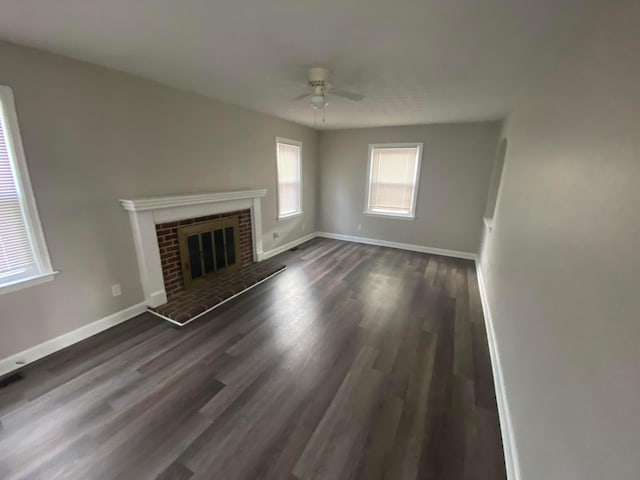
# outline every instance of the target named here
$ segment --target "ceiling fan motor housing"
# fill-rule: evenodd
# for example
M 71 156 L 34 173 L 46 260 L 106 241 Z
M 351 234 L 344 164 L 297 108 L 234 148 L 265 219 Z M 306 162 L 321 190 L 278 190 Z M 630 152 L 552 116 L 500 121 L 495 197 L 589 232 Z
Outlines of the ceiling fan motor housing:
M 311 84 L 314 82 L 325 82 L 328 80 L 331 73 L 329 69 L 322 67 L 314 67 L 309 69 L 308 73 L 309 83 Z
M 312 89 L 313 91 L 309 97 L 312 106 L 317 110 L 322 110 L 328 105 L 327 94 L 331 89 L 332 87 L 328 80 L 331 74 L 329 69 L 322 67 L 313 67 L 308 70 L 308 84 Z M 364 96 L 357 94 L 340 90 L 341 91 L 336 90 L 334 94 L 354 101 L 360 101 Z M 309 95 L 302 95 L 296 98 L 298 99 L 305 98 Z
M 309 69 L 308 74 L 309 79 L 308 83 L 313 89 L 315 95 L 323 95 L 327 92 L 330 87 L 328 80 L 331 73 L 330 70 L 323 67 L 314 67 Z

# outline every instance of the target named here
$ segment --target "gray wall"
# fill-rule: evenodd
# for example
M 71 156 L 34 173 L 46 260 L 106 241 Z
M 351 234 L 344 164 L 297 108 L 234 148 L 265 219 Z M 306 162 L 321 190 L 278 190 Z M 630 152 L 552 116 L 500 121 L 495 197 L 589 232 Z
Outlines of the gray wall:
M 478 252 L 482 221 L 500 127 L 500 122 L 479 122 L 475 123 L 446 124 L 323 131 L 320 136 L 319 230 L 329 232 L 473 253 Z M 368 160 L 368 145 L 374 143 L 394 143 L 399 142 L 423 142 L 424 146 L 415 221 L 364 215 Z M 357 230 L 357 224 L 362 224 L 362 231 Z
M 31 180 L 54 267 L 62 272 L 53 282 L 0 296 L 0 359 L 143 301 L 128 214 L 119 206 L 118 199 L 126 197 L 266 187 L 270 193 L 263 199 L 264 249 L 268 250 L 315 230 L 316 131 L 275 118 L 252 112 L 121 73 L 24 47 L 0 43 L 0 83 L 13 88 Z M 303 216 L 277 222 L 276 217 L 275 136 L 303 141 Z M 112 298 L 110 286 L 117 283 L 122 285 L 123 296 Z M 272 233 L 277 230 L 281 235 L 275 244 Z
M 481 261 L 487 286 L 523 480 L 632 480 L 640 477 L 640 225 L 640 4 L 608 5 L 609 12 L 564 51 L 546 77 L 510 115 L 504 131 L 508 144 L 505 167 L 494 219 L 494 231 L 487 235 Z

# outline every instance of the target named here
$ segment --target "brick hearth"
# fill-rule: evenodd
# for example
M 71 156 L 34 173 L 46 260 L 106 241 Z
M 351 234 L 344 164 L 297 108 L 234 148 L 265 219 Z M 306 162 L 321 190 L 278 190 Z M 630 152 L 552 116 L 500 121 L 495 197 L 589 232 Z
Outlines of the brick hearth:
M 224 272 L 204 280 L 200 286 L 181 291 L 174 294 L 167 304 L 150 309 L 151 311 L 168 319 L 179 325 L 187 323 L 223 303 L 232 297 L 254 286 L 260 282 L 285 269 L 284 265 L 269 260 L 256 263 L 252 263 L 232 272 Z

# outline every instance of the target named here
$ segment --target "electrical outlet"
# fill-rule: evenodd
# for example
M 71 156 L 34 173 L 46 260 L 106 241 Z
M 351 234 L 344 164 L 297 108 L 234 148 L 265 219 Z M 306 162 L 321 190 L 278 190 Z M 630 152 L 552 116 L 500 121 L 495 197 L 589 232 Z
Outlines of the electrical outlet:
M 360 224 L 357 225 L 357 230 L 360 231 L 362 230 L 362 225 Z
M 120 284 L 116 284 L 111 287 L 112 289 L 112 295 L 115 297 L 120 296 L 122 293 Z
M 279 236 L 278 232 L 273 232 L 273 238 L 274 240 L 279 238 Z

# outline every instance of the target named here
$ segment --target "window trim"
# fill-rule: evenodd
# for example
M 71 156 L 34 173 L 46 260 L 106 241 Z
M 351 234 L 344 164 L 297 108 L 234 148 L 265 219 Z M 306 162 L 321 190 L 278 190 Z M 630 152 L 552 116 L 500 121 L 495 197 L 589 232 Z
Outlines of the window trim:
M 40 219 L 31 183 L 18 122 L 13 92 L 9 86 L 0 85 L 0 111 L 5 129 L 6 142 L 15 179 L 16 187 L 18 191 L 25 223 L 33 253 L 37 271 L 25 276 L 13 275 L 0 279 L 0 294 L 6 293 L 50 281 L 58 272 L 53 270 Z
M 485 225 L 486 225 L 490 232 L 493 226 L 493 220 L 497 206 L 500 193 L 508 145 L 508 137 L 502 137 L 499 142 L 493 164 L 491 179 L 484 212 Z
M 302 187 L 303 183 L 302 168 L 303 157 L 302 153 L 303 149 L 303 145 L 301 141 L 299 141 L 282 137 L 275 137 L 276 153 L 276 213 L 277 220 L 284 220 L 299 216 L 303 214 L 303 202 Z M 279 170 L 278 153 L 279 152 L 278 145 L 279 143 L 298 147 L 300 152 L 299 159 L 299 172 L 300 186 L 298 194 L 299 196 L 299 210 L 288 214 L 282 215 L 280 214 L 279 181 L 280 174 Z
M 406 142 L 402 143 L 385 143 L 369 144 L 368 157 L 367 178 L 367 182 L 365 186 L 365 201 L 364 214 L 370 216 L 398 219 L 411 220 L 415 220 L 416 216 L 416 210 L 418 194 L 420 183 L 421 168 L 423 148 L 423 142 Z M 407 148 L 409 147 L 418 149 L 416 167 L 416 182 L 411 201 L 411 208 L 408 214 L 403 214 L 370 209 L 371 182 L 374 149 L 395 148 Z

